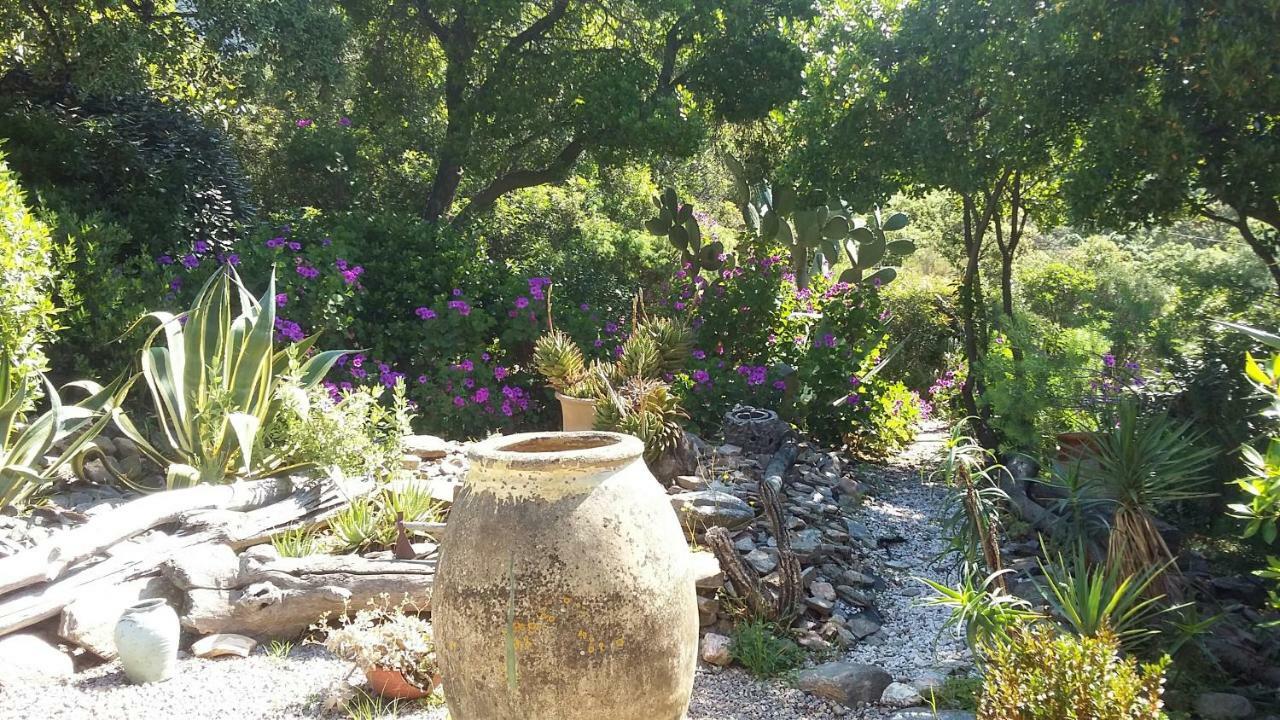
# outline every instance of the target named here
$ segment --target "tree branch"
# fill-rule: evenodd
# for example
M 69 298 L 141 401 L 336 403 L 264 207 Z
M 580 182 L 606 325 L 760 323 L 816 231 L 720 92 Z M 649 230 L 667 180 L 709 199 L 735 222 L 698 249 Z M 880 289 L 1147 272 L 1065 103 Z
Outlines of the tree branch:
M 449 41 L 450 31 L 433 13 L 430 7 L 430 0 L 413 0 L 413 4 L 417 11 L 419 19 L 437 39 L 442 45 L 446 45 Z
M 475 214 L 492 206 L 502 195 L 517 189 L 552 183 L 561 180 L 570 171 L 587 147 L 588 138 L 582 134 L 574 138 L 545 166 L 539 169 L 524 168 L 513 170 L 496 178 L 474 195 L 468 203 L 454 218 L 453 225 L 464 225 Z

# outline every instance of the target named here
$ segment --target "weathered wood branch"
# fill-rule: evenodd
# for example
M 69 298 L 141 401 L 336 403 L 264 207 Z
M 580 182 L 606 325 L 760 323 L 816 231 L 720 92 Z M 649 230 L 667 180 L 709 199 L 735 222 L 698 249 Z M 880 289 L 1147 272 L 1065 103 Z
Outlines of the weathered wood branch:
M 53 616 L 79 598 L 91 597 L 128 581 L 155 573 L 164 563 L 199 548 L 206 549 L 221 543 L 239 549 L 257 544 L 284 530 L 312 525 L 335 513 L 353 498 L 373 492 L 374 484 L 370 481 L 346 481 L 322 480 L 296 491 L 282 501 L 247 512 L 217 509 L 188 512 L 177 518 L 182 527 L 173 534 L 160 533 L 143 542 L 118 543 L 109 549 L 107 558 L 97 562 L 81 562 L 59 579 L 24 588 L 0 597 L 0 636 Z
M 201 633 L 235 633 L 260 638 L 296 636 L 325 617 L 357 610 L 371 602 L 406 603 L 423 611 L 429 607 L 436 561 L 385 561 L 364 559 L 358 556 L 334 556 L 320 555 L 298 558 L 279 558 L 269 546 L 250 549 L 234 560 L 236 574 L 229 588 L 221 581 L 209 583 L 212 587 L 185 587 L 190 602 L 182 619 L 184 626 Z M 203 557 L 175 558 L 165 569 L 171 580 L 180 585 L 200 577 L 223 578 L 229 568 L 192 567 L 207 564 Z
M 146 495 L 95 517 L 86 524 L 57 536 L 49 542 L 0 560 L 0 596 L 19 588 L 56 579 L 74 564 L 102 552 L 110 547 L 155 527 L 175 522 L 184 515 L 194 511 L 212 509 L 245 510 L 276 502 L 289 495 L 293 484 L 285 477 L 266 480 L 215 486 L 209 485 Z

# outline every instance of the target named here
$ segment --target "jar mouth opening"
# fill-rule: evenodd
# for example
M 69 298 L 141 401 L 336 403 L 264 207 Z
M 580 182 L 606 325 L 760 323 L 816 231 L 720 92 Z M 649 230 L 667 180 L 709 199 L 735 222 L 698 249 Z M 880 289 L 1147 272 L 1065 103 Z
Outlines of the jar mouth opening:
M 577 432 L 533 432 L 494 437 L 469 447 L 467 453 L 471 460 L 523 468 L 553 467 L 570 465 L 588 467 L 621 465 L 640 457 L 643 452 L 643 444 L 639 439 L 629 435 L 599 431 Z
M 163 598 L 155 598 L 151 599 L 145 600 L 130 605 L 128 609 L 134 611 L 142 611 L 154 609 L 167 603 L 167 601 Z

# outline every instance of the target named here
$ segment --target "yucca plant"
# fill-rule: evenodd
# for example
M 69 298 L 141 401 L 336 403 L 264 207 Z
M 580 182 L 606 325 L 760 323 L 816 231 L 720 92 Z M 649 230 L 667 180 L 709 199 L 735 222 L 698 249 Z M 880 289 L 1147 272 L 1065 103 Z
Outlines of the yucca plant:
M 268 423 L 278 406 L 275 387 L 289 365 L 291 355 L 301 357 L 311 349 L 315 335 L 286 350 L 274 351 L 275 281 L 273 276 L 263 297 L 255 300 L 229 266 L 214 274 L 203 286 L 187 313 L 154 312 L 144 316 L 159 323 L 142 344 L 141 370 L 153 401 L 163 440 L 158 448 L 123 415 L 116 415 L 117 426 L 148 456 L 167 470 L 166 488 L 187 487 L 202 483 L 217 483 L 241 476 L 268 476 L 302 469 L 303 464 L 287 464 L 267 453 L 253 454 L 260 430 Z M 303 389 L 316 386 L 344 351 L 316 352 L 301 364 L 297 378 Z M 240 310 L 232 313 L 236 300 Z
M 1196 446 L 1198 435 L 1191 431 L 1191 422 L 1177 423 L 1164 414 L 1141 417 L 1134 402 L 1124 402 L 1118 407 L 1115 426 L 1098 434 L 1094 445 L 1080 468 L 1081 479 L 1096 485 L 1100 493 L 1115 505 L 1107 554 L 1107 562 L 1125 576 L 1139 576 L 1150 568 L 1167 568 L 1170 574 L 1177 572 L 1172 554 L 1156 527 L 1155 512 L 1163 504 L 1206 497 L 1202 489 L 1208 481 L 1207 470 L 1215 451 Z M 1149 588 L 1174 597 L 1177 589 L 1163 571 Z
M 1094 636 L 1106 630 L 1111 631 L 1127 649 L 1132 649 L 1158 632 L 1156 621 L 1159 616 L 1176 608 L 1163 603 L 1164 595 L 1151 596 L 1148 590 L 1159 575 L 1161 567 L 1150 568 L 1136 576 L 1123 575 L 1115 567 L 1105 564 L 1091 566 L 1083 549 L 1078 549 L 1069 561 L 1059 553 L 1054 563 L 1039 562 L 1046 581 L 1037 585 L 1054 610 L 1055 614 L 1080 635 Z
M 0 354 L 0 507 L 21 502 L 53 480 L 64 465 L 78 463 L 84 450 L 109 422 L 116 397 L 131 381 L 122 376 L 105 388 L 87 380 L 67 385 L 88 392 L 89 397 L 74 405 L 65 404 L 52 384 L 41 374 L 40 379 L 44 384 L 48 409 L 28 423 L 22 412 L 32 395 L 29 378 L 19 380 L 13 377 L 8 357 Z M 61 445 L 61 451 L 47 459 Z
M 995 462 L 994 456 L 973 438 L 965 435 L 957 424 L 947 445 L 947 453 L 938 471 L 949 487 L 948 512 L 942 521 L 949 546 L 941 555 L 954 555 L 959 560 L 964 576 L 982 574 L 991 578 L 1002 591 L 1006 590 L 999 547 L 1000 509 L 1008 496 L 999 486 L 995 474 L 1006 470 Z

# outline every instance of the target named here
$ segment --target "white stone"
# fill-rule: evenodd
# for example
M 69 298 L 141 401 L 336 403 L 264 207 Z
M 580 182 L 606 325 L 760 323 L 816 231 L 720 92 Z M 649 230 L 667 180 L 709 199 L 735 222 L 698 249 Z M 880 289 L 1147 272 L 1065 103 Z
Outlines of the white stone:
M 72 675 L 74 670 L 72 658 L 34 634 L 13 634 L 0 639 L 0 686 L 21 682 L 28 683 L 41 683 Z
M 921 695 L 915 688 L 908 684 L 897 682 L 893 682 L 886 687 L 881 696 L 880 701 L 883 705 L 900 708 L 914 706 L 923 702 Z
M 227 633 L 215 633 L 201 638 L 192 644 L 190 650 L 193 656 L 204 658 L 210 658 L 230 655 L 240 657 L 247 657 L 258 644 L 254 639 L 243 635 Z

